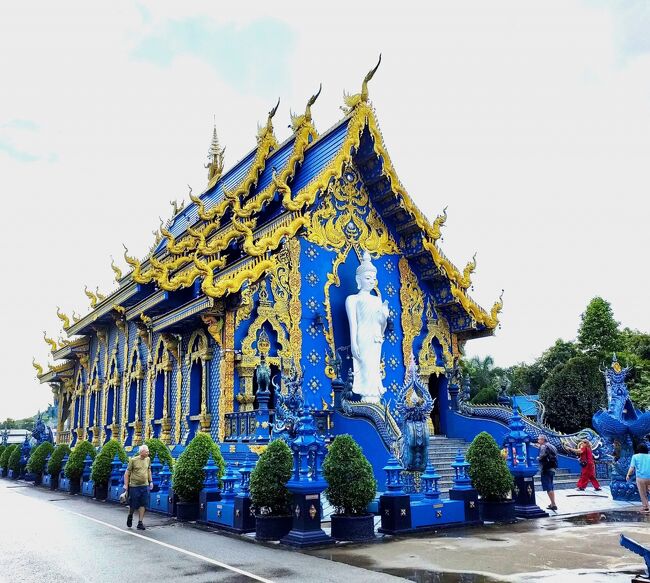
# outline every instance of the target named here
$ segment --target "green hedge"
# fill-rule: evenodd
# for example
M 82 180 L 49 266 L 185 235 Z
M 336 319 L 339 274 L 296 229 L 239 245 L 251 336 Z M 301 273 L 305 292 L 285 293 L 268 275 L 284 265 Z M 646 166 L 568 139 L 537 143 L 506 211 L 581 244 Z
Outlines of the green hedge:
M 111 472 L 111 464 L 116 454 L 123 463 L 127 461 L 127 455 L 122 445 L 115 439 L 111 439 L 103 446 L 95 458 L 91 470 L 91 478 L 94 482 L 96 486 L 102 486 L 108 484 Z
M 80 441 L 75 446 L 70 454 L 68 461 L 65 467 L 65 476 L 70 479 L 76 479 L 80 478 L 83 472 L 85 459 L 88 454 L 94 460 L 96 455 L 96 451 L 92 444 L 88 441 Z
M 167 464 L 171 471 L 174 462 L 169 447 L 159 439 L 155 438 L 151 438 L 144 441 L 149 448 L 150 456 L 152 462 L 157 454 L 160 462 L 163 465 Z
M 3 452 L 0 458 L 0 465 L 4 471 L 8 471 L 9 461 L 10 457 L 13 452 L 19 446 L 16 444 L 12 444 L 8 446 Z
M 21 446 L 16 446 L 14 450 L 12 451 L 8 461 L 8 469 L 13 470 L 14 472 L 14 477 L 16 477 L 16 473 L 20 471 Z
M 174 467 L 172 478 L 173 489 L 184 502 L 198 502 L 200 492 L 203 487 L 205 476 L 204 468 L 211 453 L 215 463 L 219 468 L 218 477 L 221 478 L 225 469 L 225 463 L 218 446 L 207 433 L 198 433 L 178 458 Z
M 7 446 L 0 444 L 0 459 L 1 461 L 2 455 Z
M 276 439 L 262 452 L 250 478 L 250 488 L 252 503 L 258 513 L 267 513 L 273 515 L 284 515 L 289 514 L 292 497 L 286 485 L 291 477 L 293 468 L 293 456 L 287 444 L 281 439 Z
M 66 444 L 58 444 L 55 448 L 52 454 L 48 463 L 47 469 L 47 473 L 54 476 L 58 476 L 61 470 L 62 459 L 71 452 L 70 447 Z
M 323 464 L 323 474 L 328 483 L 325 495 L 338 514 L 352 515 L 367 514 L 367 506 L 374 499 L 377 486 L 371 465 L 356 442 L 350 435 L 345 434 L 337 436 L 331 444 Z
M 494 438 L 488 432 L 481 432 L 474 439 L 468 449 L 466 458 L 469 463 L 469 475 L 475 488 L 483 500 L 498 501 L 508 498 L 514 485 L 513 477 L 507 467 L 506 460 L 502 457 L 501 452 Z
M 53 444 L 46 440 L 33 450 L 31 454 L 26 467 L 26 471 L 37 474 L 43 473 L 47 456 L 51 454 L 55 449 Z

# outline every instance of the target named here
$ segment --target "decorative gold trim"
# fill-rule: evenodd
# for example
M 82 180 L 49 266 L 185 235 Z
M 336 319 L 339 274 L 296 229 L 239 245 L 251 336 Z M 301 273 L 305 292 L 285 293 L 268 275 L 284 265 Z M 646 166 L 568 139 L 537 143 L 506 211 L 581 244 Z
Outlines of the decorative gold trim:
M 414 340 L 420 335 L 422 327 L 422 318 L 424 311 L 424 298 L 416 276 L 410 268 L 407 259 L 402 256 L 399 260 L 398 265 L 400 276 L 401 285 L 400 289 L 401 313 L 401 320 L 403 336 L 403 363 L 409 363 L 414 349 L 413 344 Z

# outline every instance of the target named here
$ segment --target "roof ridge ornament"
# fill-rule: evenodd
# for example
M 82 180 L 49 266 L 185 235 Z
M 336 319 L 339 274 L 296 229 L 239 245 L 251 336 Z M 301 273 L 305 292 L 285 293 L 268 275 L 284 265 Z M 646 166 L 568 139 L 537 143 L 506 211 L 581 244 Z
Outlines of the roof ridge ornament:
M 59 306 L 57 306 L 57 311 L 56 313 L 59 319 L 61 320 L 63 324 L 63 328 L 66 329 L 70 327 L 70 320 L 68 316 L 65 313 L 61 312 L 61 310 Z
M 290 127 L 295 134 L 304 126 L 312 123 L 311 107 L 316 101 L 322 90 L 322 82 L 319 85 L 319 90 L 313 95 L 312 95 L 308 101 L 303 115 L 297 115 L 290 111 L 291 123 Z
M 111 254 L 111 267 L 115 275 L 115 281 L 118 282 L 122 279 L 123 275 L 122 270 L 115 264 L 113 256 Z
M 266 138 L 271 135 L 273 135 L 273 127 L 272 120 L 276 113 L 280 103 L 280 98 L 279 96 L 276 104 L 269 112 L 267 117 L 267 121 L 265 126 L 258 125 L 257 141 L 258 145 Z
M 96 296 L 92 291 L 88 290 L 87 285 L 85 285 L 84 288 L 84 292 L 89 299 L 91 303 L 91 308 L 95 308 L 96 307 L 98 302 L 98 298 Z
M 362 83 L 362 89 L 360 93 L 356 94 L 349 94 L 344 91 L 344 98 L 345 106 L 341 106 L 340 109 L 345 112 L 346 115 L 350 114 L 352 111 L 362 103 L 367 103 L 369 95 L 368 86 L 368 82 L 371 80 L 378 69 L 381 62 L 381 52 L 378 61 L 375 67 L 368 72 Z
M 35 357 L 33 357 L 32 364 L 32 365 L 37 372 L 37 377 L 39 377 L 43 375 L 44 374 L 44 370 L 42 366 L 35 361 Z
M 43 334 L 45 342 L 51 347 L 52 352 L 58 350 L 58 346 L 54 340 L 48 337 L 46 331 L 43 331 Z
M 213 134 L 211 143 L 208 154 L 209 163 L 205 167 L 208 171 L 208 189 L 218 181 L 222 174 L 224 165 L 224 156 L 226 148 L 221 148 L 220 145 L 217 134 L 216 125 L 216 119 L 213 128 Z
M 437 216 L 433 223 L 433 230 L 431 236 L 434 242 L 441 238 L 441 229 L 444 225 L 447 219 L 447 206 L 445 206 L 443 210 L 442 214 Z

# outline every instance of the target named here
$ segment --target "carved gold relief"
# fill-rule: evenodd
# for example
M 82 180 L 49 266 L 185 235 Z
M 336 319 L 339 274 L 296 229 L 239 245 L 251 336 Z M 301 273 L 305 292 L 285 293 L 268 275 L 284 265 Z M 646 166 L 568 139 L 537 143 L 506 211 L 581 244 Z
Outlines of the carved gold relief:
M 453 367 L 453 357 L 451 352 L 452 340 L 448 324 L 445 318 L 435 313 L 431 301 L 427 301 L 426 316 L 427 333 L 423 341 L 421 350 L 418 357 L 419 371 L 420 375 L 424 378 L 434 374 L 439 375 L 444 373 Z M 437 360 L 433 341 L 434 337 L 438 340 L 442 348 L 445 366 L 441 367 L 437 365 Z
M 422 318 L 424 310 L 424 298 L 416 276 L 410 268 L 408 262 L 405 257 L 401 257 L 398 264 L 400 275 L 401 285 L 400 290 L 401 312 L 401 320 L 403 335 L 403 363 L 409 363 L 413 349 L 413 342 L 420 334 L 422 327 Z

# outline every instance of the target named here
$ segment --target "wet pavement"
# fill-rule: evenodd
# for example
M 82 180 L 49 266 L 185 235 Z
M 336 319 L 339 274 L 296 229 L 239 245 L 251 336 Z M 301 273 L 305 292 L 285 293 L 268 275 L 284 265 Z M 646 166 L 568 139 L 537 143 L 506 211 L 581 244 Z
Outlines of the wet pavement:
M 490 524 L 483 527 L 453 529 L 407 537 L 384 537 L 376 544 L 340 546 L 313 552 L 319 556 L 422 583 L 629 583 L 634 576 L 645 572 L 643 559 L 619 546 L 621 532 L 650 547 L 650 516 L 639 513 L 640 503 L 616 502 L 610 498 L 608 490 L 579 492 L 567 490 L 556 494 L 559 511 L 546 518 L 520 521 L 509 525 Z M 537 498 L 541 506 L 548 501 L 543 494 Z

